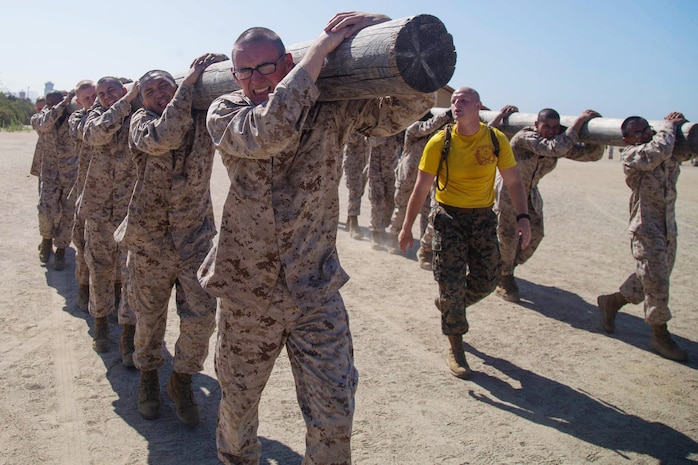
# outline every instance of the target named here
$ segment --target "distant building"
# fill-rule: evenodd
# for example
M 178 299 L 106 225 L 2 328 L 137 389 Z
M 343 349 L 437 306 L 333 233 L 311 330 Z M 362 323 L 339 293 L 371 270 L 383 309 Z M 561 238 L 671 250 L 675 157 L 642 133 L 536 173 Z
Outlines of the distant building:
M 20 91 L 19 93 L 19 97 L 21 100 L 25 100 L 26 98 L 26 92 L 24 91 Z
M 54 83 L 50 81 L 49 81 L 45 83 L 44 92 L 44 96 L 53 91 L 54 89 Z

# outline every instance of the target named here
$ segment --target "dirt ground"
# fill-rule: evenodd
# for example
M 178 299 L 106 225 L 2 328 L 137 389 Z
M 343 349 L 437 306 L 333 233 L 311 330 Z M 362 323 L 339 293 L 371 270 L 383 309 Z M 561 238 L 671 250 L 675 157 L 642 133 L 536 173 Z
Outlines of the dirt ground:
M 642 318 L 642 306 L 628 305 L 618 318 L 616 336 L 607 336 L 599 330 L 596 295 L 613 292 L 634 268 L 626 232 L 628 191 L 617 158 L 586 164 L 564 161 L 542 181 L 547 235 L 536 255 L 516 272 L 523 300 L 520 305 L 508 303 L 493 295 L 469 309 L 470 333 L 466 336 L 468 358 L 475 373 L 470 381 L 459 380 L 448 373 L 445 361 L 447 341 L 440 333 L 439 316 L 432 302 L 437 290 L 431 274 L 417 267 L 413 250 L 407 258 L 372 250 L 368 240 L 352 240 L 344 228 L 346 192 L 343 185 L 338 242 L 340 260 L 352 279 L 341 292 L 349 310 L 359 377 L 352 452 L 355 464 L 665 464 L 698 463 L 698 298 L 695 268 L 698 258 L 698 167 L 685 164 L 680 180 L 677 213 L 680 233 L 678 255 L 672 281 L 670 328 L 679 344 L 689 351 L 690 363 L 681 364 L 663 359 L 648 350 L 650 330 Z M 171 371 L 171 359 L 178 322 L 173 311 L 166 338 L 167 365 L 160 370 L 163 398 L 162 417 L 154 422 L 141 419 L 136 408 L 138 372 L 120 365 L 117 345 L 120 326 L 112 319 L 112 351 L 99 355 L 91 349 L 92 319 L 77 309 L 72 250 L 68 250 L 68 267 L 60 273 L 38 262 L 37 179 L 28 174 L 36 136 L 34 132 L 0 133 L 1 183 L 0 220 L 0 464 L 218 464 L 214 437 L 220 392 L 213 367 L 214 336 L 204 372 L 193 380 L 203 419 L 195 430 L 181 426 L 163 389 Z M 304 424 L 298 409 L 287 356 L 281 355 L 262 399 L 259 432 L 263 446 L 262 464 L 301 464 L 304 447 Z M 212 182 L 217 216 L 227 192 L 228 179 L 218 158 Z M 370 207 L 366 198 L 359 222 L 366 233 Z

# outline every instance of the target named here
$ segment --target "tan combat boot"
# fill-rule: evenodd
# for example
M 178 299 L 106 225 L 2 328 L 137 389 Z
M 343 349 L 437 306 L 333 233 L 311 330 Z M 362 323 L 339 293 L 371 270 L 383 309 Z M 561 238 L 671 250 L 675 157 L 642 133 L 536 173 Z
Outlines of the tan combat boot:
M 417 257 L 420 268 L 427 270 L 432 270 L 433 252 L 431 251 L 425 251 L 423 247 L 420 247 L 417 252 Z
M 350 236 L 354 239 L 360 240 L 363 236 L 359 227 L 358 223 L 358 219 L 356 215 L 349 215 L 347 219 L 347 227 L 350 233 Z
M 78 290 L 77 301 L 77 305 L 79 309 L 85 312 L 88 312 L 89 304 L 89 285 L 84 285 L 80 284 Z
M 120 341 L 120 352 L 123 365 L 127 367 L 134 367 L 133 357 L 134 349 L 134 345 L 135 325 L 125 324 L 122 327 L 122 331 Z
M 200 419 L 198 406 L 194 398 L 192 387 L 192 374 L 186 374 L 173 372 L 170 378 L 166 388 L 168 395 L 176 405 L 176 412 L 179 419 L 187 426 L 195 426 L 199 423 Z
M 95 318 L 95 325 L 93 341 L 93 346 L 94 350 L 98 353 L 104 353 L 109 351 L 109 328 L 108 321 L 106 316 Z
M 62 271 L 65 267 L 65 249 L 63 248 L 57 248 L 55 252 L 54 261 L 54 269 L 57 271 Z
M 688 360 L 688 356 L 687 351 L 681 349 L 671 337 L 666 324 L 660 325 L 652 325 L 653 331 L 651 341 L 651 349 L 653 350 L 663 357 L 675 361 L 684 362 Z
M 138 400 L 138 410 L 142 417 L 147 420 L 152 420 L 157 419 L 160 415 L 160 388 L 157 370 L 149 370 L 145 371 L 141 371 L 140 374 Z
M 384 248 L 383 241 L 383 237 L 384 233 L 381 231 L 371 231 L 371 246 L 373 250 L 383 250 Z
M 496 289 L 496 295 L 497 295 L 504 300 L 509 302 L 516 303 L 520 302 L 519 290 L 513 275 L 501 275 L 498 283 Z
M 471 376 L 472 372 L 466 360 L 463 344 L 462 335 L 457 335 L 453 336 L 448 336 L 448 338 L 450 345 L 447 361 L 450 370 L 453 375 L 461 379 L 467 379 Z
M 397 234 L 389 233 L 388 236 L 388 242 L 387 249 L 388 253 L 395 255 L 400 255 L 401 253 L 398 242 L 398 236 Z
M 627 303 L 626 299 L 619 291 L 613 294 L 597 296 L 597 304 L 601 313 L 600 318 L 600 323 L 603 330 L 609 334 L 614 333 L 615 329 L 615 319 L 617 314 L 621 307 Z
M 40 262 L 44 264 L 48 262 L 52 251 L 52 239 L 47 239 L 43 238 L 38 248 L 39 254 Z

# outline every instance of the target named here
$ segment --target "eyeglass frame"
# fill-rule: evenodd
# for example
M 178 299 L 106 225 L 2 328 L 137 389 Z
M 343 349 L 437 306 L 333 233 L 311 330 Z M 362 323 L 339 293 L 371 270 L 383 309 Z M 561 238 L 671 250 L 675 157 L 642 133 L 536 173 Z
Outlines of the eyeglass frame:
M 231 66 L 231 71 L 233 75 L 236 79 L 241 81 L 250 79 L 256 70 L 259 75 L 268 75 L 273 74 L 276 70 L 278 65 L 281 61 L 286 55 L 284 52 L 275 62 L 271 63 L 263 63 L 253 68 L 243 68 L 238 70 L 234 70 Z M 249 72 L 249 76 L 243 78 L 237 75 L 242 72 Z M 272 66 L 272 68 L 267 72 L 260 70 L 266 66 Z

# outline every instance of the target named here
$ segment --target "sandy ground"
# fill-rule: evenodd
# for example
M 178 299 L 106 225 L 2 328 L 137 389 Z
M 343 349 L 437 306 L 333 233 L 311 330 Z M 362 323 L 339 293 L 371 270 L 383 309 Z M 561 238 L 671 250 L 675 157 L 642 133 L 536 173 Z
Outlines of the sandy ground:
M 633 268 L 626 231 L 628 191 L 617 159 L 584 164 L 564 161 L 543 181 L 541 189 L 546 202 L 547 237 L 532 260 L 517 271 L 523 300 L 520 305 L 505 302 L 493 295 L 469 309 L 468 359 L 475 373 L 468 382 L 449 375 L 445 362 L 447 340 L 440 334 L 439 315 L 432 303 L 437 289 L 430 272 L 418 269 L 413 252 L 406 258 L 372 250 L 368 240 L 352 240 L 341 222 L 337 240 L 341 261 L 352 278 L 342 291 L 350 315 L 360 376 L 353 439 L 355 464 L 659 464 L 698 463 L 698 320 L 695 264 L 698 258 L 698 169 L 686 164 L 680 179 L 677 211 L 680 233 L 678 256 L 672 282 L 672 331 L 680 345 L 689 350 L 690 364 L 680 364 L 663 359 L 648 350 L 650 329 L 642 320 L 642 307 L 629 305 L 617 320 L 617 334 L 610 337 L 599 331 L 596 295 L 614 291 Z M 38 263 L 37 179 L 28 174 L 36 137 L 35 133 L 0 133 L 1 180 L 0 237 L 0 464 L 217 464 L 215 441 L 216 410 L 221 396 L 213 367 L 214 336 L 205 370 L 194 381 L 203 421 L 195 430 L 181 426 L 163 387 L 171 371 L 171 355 L 177 332 L 177 319 L 173 312 L 167 335 L 168 364 L 159 371 L 163 390 L 162 417 L 154 422 L 141 419 L 136 408 L 138 372 L 121 366 L 117 348 L 119 326 L 112 320 L 112 350 L 100 356 L 91 349 L 92 319 L 76 308 L 76 284 L 73 277 L 73 250 L 68 250 L 68 268 L 60 273 Z M 288 359 L 281 355 L 263 397 L 260 414 L 264 464 L 301 464 L 304 447 L 304 424 L 297 407 Z M 227 178 L 218 160 L 212 181 L 217 215 L 227 191 Z M 366 232 L 370 207 L 365 199 L 360 223 Z M 344 189 L 340 222 L 346 218 Z

